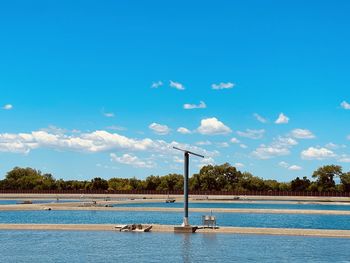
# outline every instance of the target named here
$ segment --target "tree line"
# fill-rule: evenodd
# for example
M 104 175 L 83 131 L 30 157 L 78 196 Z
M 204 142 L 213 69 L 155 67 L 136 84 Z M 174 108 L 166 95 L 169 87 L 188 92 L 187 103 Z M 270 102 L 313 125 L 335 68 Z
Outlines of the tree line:
M 268 180 L 255 176 L 248 172 L 241 172 L 235 167 L 227 163 L 220 165 L 207 165 L 201 168 L 199 172 L 190 176 L 189 183 L 190 190 L 209 191 L 236 191 L 240 192 L 251 191 L 304 191 L 323 192 L 327 191 L 338 192 L 350 192 L 350 172 L 343 172 L 342 166 L 332 165 L 322 166 L 313 172 L 311 180 L 306 177 L 300 178 L 298 177 L 290 182 L 279 182 L 275 180 Z M 162 176 L 158 176 L 152 175 L 143 180 L 135 178 L 112 178 L 108 180 L 98 177 L 88 181 L 55 179 L 51 173 L 43 173 L 39 170 L 31 168 L 25 168 L 16 167 L 6 173 L 5 179 L 0 180 L 0 190 L 112 190 L 155 190 L 170 191 L 183 190 L 183 176 L 180 174 L 170 174 Z

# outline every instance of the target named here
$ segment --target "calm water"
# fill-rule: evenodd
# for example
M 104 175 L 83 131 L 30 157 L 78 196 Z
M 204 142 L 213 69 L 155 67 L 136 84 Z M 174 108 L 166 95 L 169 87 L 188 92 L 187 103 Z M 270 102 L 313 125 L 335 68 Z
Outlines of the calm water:
M 349 255 L 350 239 L 293 237 L 285 236 L 268 236 L 213 234 L 195 234 L 191 235 L 167 233 L 130 233 L 108 232 L 90 232 L 35 231 L 0 231 L 0 240 L 1 262 L 15 263 L 30 262 L 95 262 L 183 262 L 187 263 L 192 262 L 349 262 Z
M 240 203 L 190 203 L 189 206 L 191 208 L 232 208 L 255 209 L 295 209 L 318 210 L 350 210 L 350 205 L 341 205 L 319 204 L 292 204 L 278 203 L 274 204 L 264 203 Z M 113 206 L 120 207 L 159 207 L 180 208 L 184 207 L 182 202 L 169 203 L 161 202 L 157 202 L 155 203 L 139 203 L 119 204 Z
M 174 225 L 182 223 L 183 214 L 178 212 L 143 212 L 121 211 L 0 211 L 0 223 L 38 223 L 61 224 L 119 224 L 136 223 L 165 224 Z M 350 230 L 350 216 L 326 215 L 281 214 L 257 214 L 223 213 L 214 213 L 217 217 L 217 222 L 219 226 L 256 227 L 291 228 L 331 229 L 335 229 Z M 190 220 L 191 224 L 202 225 L 201 219 L 202 213 L 190 213 Z

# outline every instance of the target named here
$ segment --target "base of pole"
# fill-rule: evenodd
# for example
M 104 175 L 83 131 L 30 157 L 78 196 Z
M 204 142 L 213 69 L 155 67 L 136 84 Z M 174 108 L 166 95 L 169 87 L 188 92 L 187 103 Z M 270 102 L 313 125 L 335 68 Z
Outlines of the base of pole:
M 174 232 L 177 233 L 195 233 L 198 228 L 197 226 L 175 226 L 174 228 Z

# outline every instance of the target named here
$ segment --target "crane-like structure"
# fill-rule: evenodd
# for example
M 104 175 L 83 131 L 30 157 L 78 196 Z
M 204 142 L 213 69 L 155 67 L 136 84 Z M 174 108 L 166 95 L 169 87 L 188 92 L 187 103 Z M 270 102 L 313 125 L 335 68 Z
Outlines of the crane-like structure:
M 187 150 L 181 149 L 177 147 L 173 147 L 173 149 L 181 151 L 184 153 L 184 214 L 183 223 L 181 227 L 175 227 L 174 231 L 177 232 L 195 232 L 197 229 L 197 227 L 194 227 L 189 224 L 188 211 L 188 207 L 189 187 L 189 156 L 190 154 L 201 158 L 204 158 L 204 156 Z

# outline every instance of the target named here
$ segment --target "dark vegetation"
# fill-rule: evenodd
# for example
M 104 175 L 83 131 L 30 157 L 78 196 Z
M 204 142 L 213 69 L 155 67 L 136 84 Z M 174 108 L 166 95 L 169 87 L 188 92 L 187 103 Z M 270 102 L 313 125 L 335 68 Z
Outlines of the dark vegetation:
M 300 178 L 298 177 L 290 182 L 279 182 L 275 180 L 267 180 L 254 176 L 250 173 L 240 171 L 227 163 L 221 165 L 208 165 L 203 167 L 198 174 L 194 174 L 190 179 L 190 190 L 207 191 L 236 191 L 240 192 L 251 191 L 302 191 L 325 192 L 350 192 L 350 172 L 343 172 L 342 167 L 334 165 L 328 165 L 318 168 L 312 175 L 313 181 L 306 177 Z M 152 175 L 143 180 L 132 178 L 112 178 L 108 180 L 98 177 L 88 181 L 69 180 L 65 181 L 61 179 L 57 180 L 51 175 L 32 168 L 22 168 L 16 167 L 7 173 L 4 180 L 0 180 L 0 190 L 148 190 L 179 191 L 183 190 L 183 176 L 179 174 L 170 174 L 163 176 L 156 176 Z M 339 182 L 337 185 L 335 181 Z

